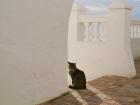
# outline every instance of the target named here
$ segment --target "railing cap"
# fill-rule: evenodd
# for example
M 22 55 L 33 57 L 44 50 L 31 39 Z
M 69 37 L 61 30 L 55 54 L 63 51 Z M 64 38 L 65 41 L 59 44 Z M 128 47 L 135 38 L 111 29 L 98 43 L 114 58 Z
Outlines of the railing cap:
M 125 9 L 132 10 L 132 7 L 129 5 L 127 0 L 113 0 L 110 6 L 110 9 Z

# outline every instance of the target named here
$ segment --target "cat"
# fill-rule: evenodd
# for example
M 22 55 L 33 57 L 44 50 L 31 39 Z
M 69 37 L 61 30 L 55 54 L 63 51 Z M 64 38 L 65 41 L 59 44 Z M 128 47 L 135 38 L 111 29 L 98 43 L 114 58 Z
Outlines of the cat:
M 72 85 L 69 85 L 69 88 L 74 89 L 86 89 L 86 80 L 85 73 L 77 68 L 76 65 L 76 63 L 74 63 L 68 62 L 69 74 L 71 77 L 72 81 Z

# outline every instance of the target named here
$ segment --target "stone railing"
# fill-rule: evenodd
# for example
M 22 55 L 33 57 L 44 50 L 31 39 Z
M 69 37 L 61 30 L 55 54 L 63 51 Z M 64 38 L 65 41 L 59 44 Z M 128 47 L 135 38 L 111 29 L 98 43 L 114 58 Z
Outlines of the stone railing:
M 86 16 L 82 15 L 80 16 L 79 17 L 79 21 L 80 25 L 83 25 L 84 27 L 84 33 L 83 37 L 84 36 L 82 40 L 86 42 L 101 42 L 105 41 L 105 37 L 108 33 L 108 29 L 109 23 L 108 25 L 109 21 L 108 23 L 108 17 L 100 17 Z
M 131 25 L 131 38 L 140 38 L 140 20 L 132 20 Z

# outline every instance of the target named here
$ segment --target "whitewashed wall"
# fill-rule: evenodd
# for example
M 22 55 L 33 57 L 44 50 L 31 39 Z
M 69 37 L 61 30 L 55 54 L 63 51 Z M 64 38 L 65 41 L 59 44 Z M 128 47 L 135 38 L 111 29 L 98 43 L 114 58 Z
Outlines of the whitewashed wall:
M 67 32 L 67 28 L 70 11 L 72 0 L 0 0 L 0 105 L 34 105 L 48 100 L 57 96 L 67 91 Z
M 108 17 L 98 17 L 89 16 L 86 14 L 86 10 L 83 6 L 79 5 L 81 6 L 75 4 L 73 7 L 73 11 L 72 11 L 70 20 L 69 25 L 69 51 L 68 49 L 69 54 L 68 55 L 69 61 L 78 63 L 77 64 L 78 68 L 82 69 L 86 74 L 87 80 L 91 80 L 100 77 L 104 75 L 116 75 L 128 77 L 132 77 L 136 75 L 133 58 L 130 45 L 130 37 L 129 39 L 130 31 L 130 21 L 131 21 L 130 17 L 131 9 L 124 0 L 114 0 L 109 10 L 110 11 Z M 99 31 L 99 27 L 97 27 L 95 32 L 93 27 L 89 28 L 90 26 L 95 24 L 98 26 L 104 22 L 108 24 L 106 27 L 105 31 L 107 31 L 106 35 L 102 35 L 105 33 L 100 33 Z M 86 28 L 81 28 L 81 24 L 85 24 L 84 27 Z M 93 37 L 92 39 L 88 38 L 91 37 L 91 32 Z M 78 36 L 83 36 L 79 39 Z M 96 39 L 98 40 L 93 40 Z

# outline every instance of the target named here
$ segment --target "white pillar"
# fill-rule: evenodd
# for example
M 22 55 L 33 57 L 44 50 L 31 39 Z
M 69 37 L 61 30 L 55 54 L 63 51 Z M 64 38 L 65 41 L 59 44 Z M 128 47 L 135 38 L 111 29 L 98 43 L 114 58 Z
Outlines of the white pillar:
M 85 14 L 86 12 L 86 8 L 79 4 L 73 4 L 73 5 L 70 18 L 69 20 L 69 24 L 68 37 L 68 59 L 71 61 L 75 62 L 76 60 L 75 61 L 76 56 L 75 58 L 75 53 L 76 49 L 75 51 L 75 45 L 77 41 L 78 37 L 78 32 L 79 28 L 78 30 L 79 26 L 79 15 Z
M 112 47 L 113 51 L 112 51 L 114 54 L 114 61 L 113 59 L 114 64 L 115 68 L 114 69 L 116 74 L 119 75 L 123 76 L 132 77 L 136 75 L 136 71 L 134 65 L 134 63 L 131 50 L 130 43 L 130 34 L 131 26 L 130 28 L 131 22 L 131 12 L 132 8 L 128 5 L 126 0 L 114 0 L 110 7 L 110 40 L 113 44 L 112 43 L 113 49 Z

